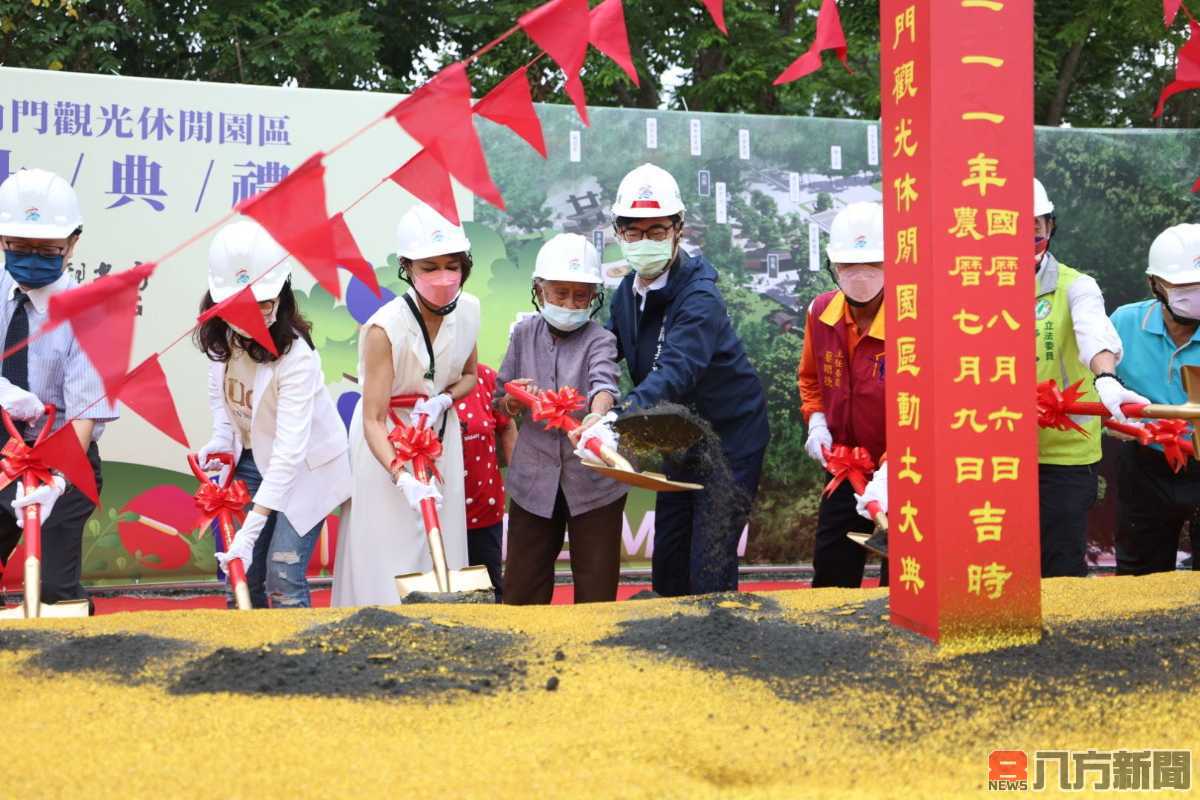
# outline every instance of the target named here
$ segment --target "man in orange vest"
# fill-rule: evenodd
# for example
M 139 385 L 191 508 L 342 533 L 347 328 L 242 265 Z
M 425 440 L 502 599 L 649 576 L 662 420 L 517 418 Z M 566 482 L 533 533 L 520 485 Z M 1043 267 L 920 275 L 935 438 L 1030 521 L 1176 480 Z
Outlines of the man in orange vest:
M 860 202 L 847 205 L 833 220 L 827 251 L 830 271 L 839 288 L 816 297 L 807 314 L 803 353 L 797 374 L 803 413 L 808 426 L 807 453 L 826 468 L 825 450 L 835 445 L 864 448 L 878 465 L 884 457 L 886 436 L 883 291 L 884 283 L 883 208 L 877 203 Z M 821 497 L 814 555 L 814 587 L 860 587 L 867 551 L 845 536 L 851 531 L 870 533 L 873 525 L 857 513 L 855 495 L 849 482 L 844 480 L 830 495 Z M 876 472 L 877 480 L 886 481 L 886 465 Z M 881 585 L 888 581 L 886 560 L 881 571 Z

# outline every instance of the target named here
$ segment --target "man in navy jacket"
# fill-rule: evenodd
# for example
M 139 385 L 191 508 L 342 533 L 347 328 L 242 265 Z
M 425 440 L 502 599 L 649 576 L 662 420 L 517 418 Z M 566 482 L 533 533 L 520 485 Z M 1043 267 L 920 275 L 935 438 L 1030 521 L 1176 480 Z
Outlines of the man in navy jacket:
M 738 490 L 731 493 L 711 484 L 703 491 L 660 494 L 657 499 L 652 570 L 654 590 L 664 596 L 737 590 L 737 545 L 757 489 L 769 433 L 763 387 L 734 330 L 717 284 L 718 273 L 704 258 L 687 254 L 680 246 L 684 209 L 676 180 L 662 169 L 646 163 L 630 172 L 621 182 L 613 209 L 617 236 L 632 271 L 615 291 L 608 328 L 617 336 L 618 358 L 624 358 L 636 388 L 626 397 L 625 410 L 647 409 L 663 402 L 683 404 L 710 423 L 717 434 Z M 698 474 L 695 467 L 684 465 L 668 472 L 673 479 L 705 483 L 715 476 Z

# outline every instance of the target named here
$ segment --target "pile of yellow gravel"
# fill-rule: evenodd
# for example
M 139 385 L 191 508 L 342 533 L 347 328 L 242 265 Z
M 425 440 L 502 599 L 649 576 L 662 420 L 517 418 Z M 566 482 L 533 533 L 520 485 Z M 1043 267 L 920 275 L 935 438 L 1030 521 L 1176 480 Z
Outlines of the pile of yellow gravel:
M 9 744 L 3 794 L 10 797 L 654 797 L 952 797 L 987 792 L 988 756 L 992 749 L 1050 750 L 1195 749 L 1200 745 L 1200 575 L 1177 573 L 1141 578 L 1059 579 L 1044 582 L 1045 635 L 1037 645 L 952 656 L 887 623 L 886 590 L 815 590 L 559 607 L 425 605 L 363 610 L 141 612 L 74 621 L 9 622 L 0 627 L 0 658 Z

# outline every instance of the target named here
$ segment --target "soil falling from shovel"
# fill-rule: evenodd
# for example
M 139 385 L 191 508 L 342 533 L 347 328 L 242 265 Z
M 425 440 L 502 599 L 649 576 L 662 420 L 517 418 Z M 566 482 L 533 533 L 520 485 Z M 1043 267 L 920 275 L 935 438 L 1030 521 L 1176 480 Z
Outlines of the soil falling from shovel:
M 703 564 L 718 567 L 729 559 L 725 551 L 731 552 L 736 543 L 728 541 L 730 537 L 739 537 L 748 515 L 752 499 L 735 480 L 720 438 L 709 423 L 686 406 L 670 403 L 661 403 L 653 407 L 624 414 L 613 427 L 620 433 L 620 452 L 641 468 L 663 472 L 673 479 L 700 483 L 705 486 L 704 492 L 691 493 L 695 499 L 694 512 L 709 530 L 722 534 L 705 536 L 708 552 L 703 553 Z

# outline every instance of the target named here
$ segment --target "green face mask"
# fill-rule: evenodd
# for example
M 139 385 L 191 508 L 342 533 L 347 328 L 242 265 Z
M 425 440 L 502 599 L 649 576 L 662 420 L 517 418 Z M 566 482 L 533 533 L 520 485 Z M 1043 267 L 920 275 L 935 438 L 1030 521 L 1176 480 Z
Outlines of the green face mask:
M 632 243 L 622 241 L 620 244 L 623 256 L 640 277 L 650 279 L 657 277 L 665 271 L 672 257 L 674 249 L 674 240 L 670 238 L 660 242 L 646 239 Z

